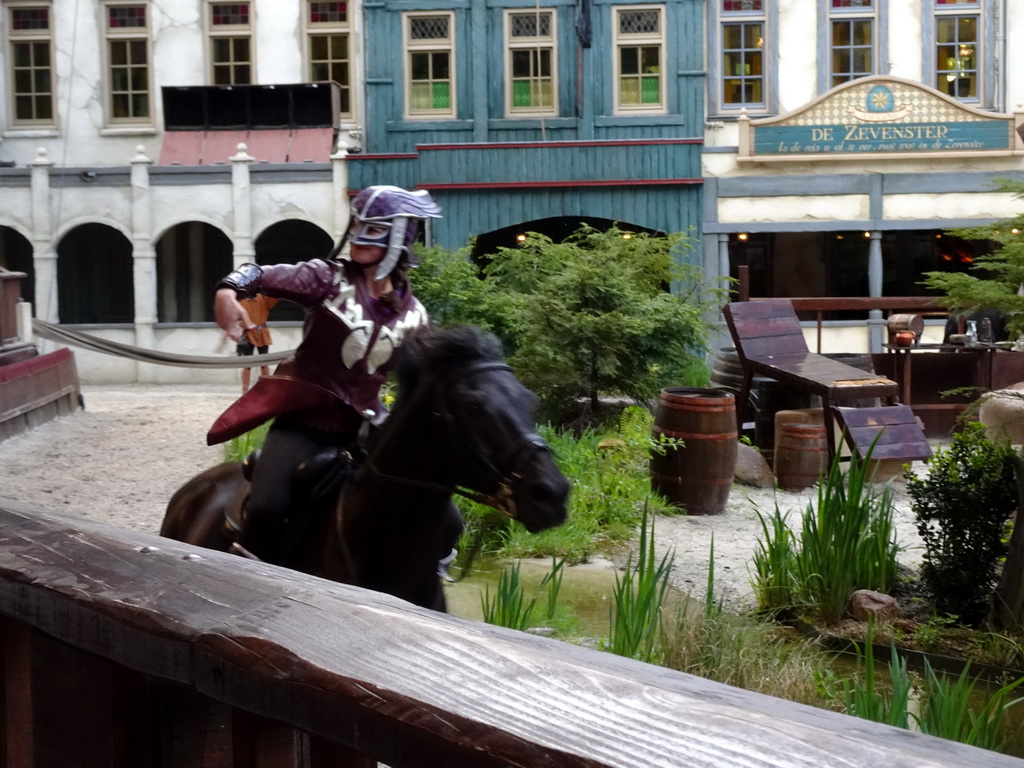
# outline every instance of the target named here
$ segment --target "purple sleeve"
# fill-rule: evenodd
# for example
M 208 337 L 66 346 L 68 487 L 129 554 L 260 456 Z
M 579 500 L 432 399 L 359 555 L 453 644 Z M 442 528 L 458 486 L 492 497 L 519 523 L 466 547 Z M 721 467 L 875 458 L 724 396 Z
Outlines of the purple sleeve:
M 344 282 L 343 270 L 334 267 L 320 258 L 293 265 L 281 264 L 263 267 L 261 286 L 262 292 L 271 297 L 288 300 L 306 307 L 318 306 L 326 299 L 335 298 Z

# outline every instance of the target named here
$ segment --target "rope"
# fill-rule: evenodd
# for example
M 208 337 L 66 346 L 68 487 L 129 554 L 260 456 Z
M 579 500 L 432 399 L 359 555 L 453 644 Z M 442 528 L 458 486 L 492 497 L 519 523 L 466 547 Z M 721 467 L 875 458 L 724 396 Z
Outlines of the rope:
M 36 335 L 52 341 L 82 348 L 101 353 L 159 365 L 195 368 L 212 368 L 216 369 L 256 367 L 279 362 L 293 355 L 296 350 L 289 350 L 261 355 L 238 357 L 217 357 L 182 355 L 144 349 L 104 339 L 72 330 L 38 319 L 33 319 L 33 330 Z

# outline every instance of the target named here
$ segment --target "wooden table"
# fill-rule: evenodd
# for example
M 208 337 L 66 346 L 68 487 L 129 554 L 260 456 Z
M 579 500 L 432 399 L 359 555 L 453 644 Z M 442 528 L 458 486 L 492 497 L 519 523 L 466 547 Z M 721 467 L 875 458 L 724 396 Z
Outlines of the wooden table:
M 997 344 L 979 343 L 973 345 L 933 344 L 920 344 L 904 347 L 883 343 L 883 347 L 896 356 L 895 367 L 895 378 L 899 386 L 899 399 L 902 404 L 913 405 L 912 389 L 914 352 L 933 353 L 939 352 L 974 355 L 976 359 L 974 385 L 978 389 L 989 390 L 993 388 L 993 357 L 997 351 L 1008 351 L 1006 347 Z

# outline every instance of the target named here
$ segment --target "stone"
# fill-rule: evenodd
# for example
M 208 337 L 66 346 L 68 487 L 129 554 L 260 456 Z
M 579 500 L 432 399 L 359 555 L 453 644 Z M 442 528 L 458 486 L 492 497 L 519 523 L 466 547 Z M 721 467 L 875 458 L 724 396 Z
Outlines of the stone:
M 871 618 L 889 621 L 901 620 L 905 618 L 903 611 L 895 598 L 889 595 L 871 590 L 857 590 L 851 595 L 849 612 L 852 617 L 859 621 L 866 621 Z
M 758 449 L 741 442 L 738 447 L 736 468 L 734 478 L 737 483 L 758 488 L 771 488 L 774 483 L 774 476 L 766 460 Z

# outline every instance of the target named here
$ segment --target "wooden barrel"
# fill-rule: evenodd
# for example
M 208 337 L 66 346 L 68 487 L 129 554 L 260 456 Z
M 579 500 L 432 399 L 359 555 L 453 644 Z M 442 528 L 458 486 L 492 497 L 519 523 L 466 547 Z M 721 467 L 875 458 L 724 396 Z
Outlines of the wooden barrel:
M 919 340 L 924 330 L 924 321 L 922 316 L 915 314 L 891 314 L 887 320 L 887 331 L 890 338 L 900 331 L 912 331 Z
M 734 394 L 724 389 L 671 387 L 661 390 L 653 427 L 653 435 L 656 440 L 662 435 L 684 441 L 683 447 L 666 449 L 664 454 L 652 453 L 650 464 L 652 488 L 663 495 L 673 504 L 695 515 L 719 514 L 725 510 L 737 463 L 738 441 Z
M 826 473 L 828 465 L 828 450 L 825 426 L 816 424 L 786 423 L 780 425 L 776 453 L 774 459 L 774 470 L 779 488 L 786 490 L 799 490 L 811 487 Z
M 770 464 L 775 444 L 775 417 L 779 411 L 809 408 L 812 400 L 808 394 L 795 388 L 790 384 L 770 379 L 766 379 L 758 383 L 757 411 L 756 413 L 754 442 Z
M 716 353 L 711 365 L 710 387 L 727 390 L 738 396 L 741 391 L 743 380 L 743 367 L 735 347 L 722 347 Z M 759 399 L 759 388 L 762 382 L 771 380 L 766 377 L 755 375 L 752 379 L 751 387 L 743 414 L 743 434 L 754 440 L 756 418 Z

